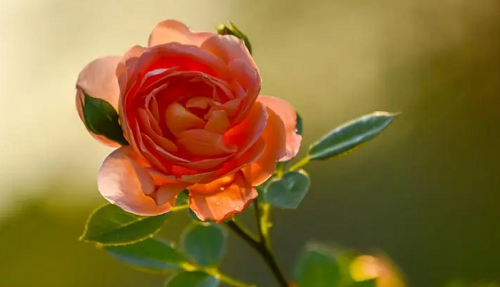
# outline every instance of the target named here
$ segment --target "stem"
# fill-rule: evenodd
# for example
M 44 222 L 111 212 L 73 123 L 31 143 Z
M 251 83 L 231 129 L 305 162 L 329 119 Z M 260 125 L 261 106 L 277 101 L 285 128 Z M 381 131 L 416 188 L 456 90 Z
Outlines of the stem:
M 258 239 L 257 240 L 253 234 L 252 234 L 242 226 L 236 221 L 234 219 L 227 221 L 226 224 L 229 228 L 239 236 L 253 248 L 257 251 L 260 252 L 261 247 L 259 242 Z
M 263 229 L 265 228 L 264 226 L 266 223 L 262 220 L 263 218 L 261 214 L 261 212 L 258 200 L 254 200 L 254 208 L 257 221 L 257 227 L 261 243 L 262 242 L 267 242 L 265 234 L 264 236 L 265 233 Z
M 272 225 L 270 221 L 271 212 L 271 208 L 270 204 L 266 203 L 261 204 L 257 203 L 256 208 L 258 211 L 257 223 L 259 228 L 259 235 L 261 239 L 261 240 L 265 245 L 267 249 L 272 250 L 272 246 L 270 238 L 270 234 L 269 230 Z
M 229 228 L 238 235 L 251 246 L 254 250 L 258 252 L 271 270 L 275 277 L 281 287 L 288 287 L 288 282 L 280 268 L 270 248 L 266 242 L 268 240 L 262 241 L 256 240 L 254 236 L 247 231 L 234 220 L 231 220 L 226 223 Z M 261 233 L 260 229 L 258 233 Z
M 300 160 L 296 163 L 290 167 L 289 171 L 295 171 L 300 169 L 309 163 L 310 159 L 309 156 L 306 156 Z
M 183 205 L 179 205 L 172 207 L 171 212 L 179 211 L 182 210 L 187 209 L 189 208 L 189 204 L 185 204 Z

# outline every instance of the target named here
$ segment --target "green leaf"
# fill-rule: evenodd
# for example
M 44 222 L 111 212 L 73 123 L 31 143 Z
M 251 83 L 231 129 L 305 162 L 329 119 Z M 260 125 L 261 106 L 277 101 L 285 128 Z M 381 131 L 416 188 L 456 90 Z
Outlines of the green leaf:
M 385 112 L 376 112 L 365 116 L 364 116 L 344 124 L 336 128 L 311 146 L 308 155 L 311 160 L 322 160 L 343 154 L 372 139 L 382 131 L 393 121 L 397 114 L 392 114 Z
M 310 186 L 310 179 L 308 175 L 303 169 L 299 171 L 293 171 L 285 173 L 281 179 L 273 179 L 266 187 L 264 194 L 266 201 L 275 207 L 293 209 L 297 208 L 305 196 Z
M 221 228 L 215 225 L 204 224 L 196 222 L 194 222 L 186 228 L 182 236 L 181 243 L 184 251 L 197 263 L 204 266 L 215 266 L 220 262 L 225 249 L 226 234 L 224 232 Z
M 124 211 L 120 208 L 111 204 L 107 204 L 95 210 L 90 216 L 88 220 L 83 234 L 79 239 L 84 241 L 99 243 L 105 245 L 117 245 L 130 244 L 153 236 L 162 226 L 169 213 L 156 216 L 146 217 L 135 215 Z
M 126 146 L 128 143 L 124 137 L 122 129 L 119 123 L 119 117 L 117 111 L 107 102 L 101 99 L 94 98 L 85 93 L 84 94 L 84 101 L 82 104 L 84 120 L 86 127 L 95 134 L 104 136 L 109 139 Z
M 219 35 L 231 35 L 236 37 L 244 41 L 245 45 L 247 48 L 250 54 L 252 54 L 252 47 L 250 42 L 247 36 L 240 30 L 231 22 L 230 22 L 226 25 L 222 24 L 217 27 L 217 31 Z
M 184 190 L 178 194 L 176 201 L 176 206 L 180 205 L 187 204 L 189 199 L 189 195 L 187 190 Z
M 193 211 L 189 208 L 188 211 L 188 216 L 193 220 L 198 221 L 202 222 L 201 221 Z
M 114 257 L 124 262 L 139 268 L 156 271 L 179 270 L 184 265 L 188 263 L 187 258 L 170 243 L 151 238 L 133 244 L 114 246 L 105 246 L 104 249 Z
M 165 287 L 215 287 L 219 285 L 219 280 L 203 272 L 197 271 L 192 272 L 181 272 L 176 274 L 167 280 Z
M 315 244 L 313 245 L 308 245 L 303 253 L 299 257 L 294 270 L 294 281 L 297 286 L 306 287 L 334 287 L 338 286 L 341 279 L 340 267 L 333 255 L 332 251 L 325 247 L 320 245 Z
M 376 279 L 371 279 L 373 280 L 369 280 L 363 281 L 355 282 L 352 284 L 348 286 L 350 287 L 376 287 L 377 282 Z

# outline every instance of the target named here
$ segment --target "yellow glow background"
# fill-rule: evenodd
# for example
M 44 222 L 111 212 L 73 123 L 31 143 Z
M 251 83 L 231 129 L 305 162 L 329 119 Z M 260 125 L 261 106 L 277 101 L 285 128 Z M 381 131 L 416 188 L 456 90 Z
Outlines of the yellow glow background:
M 111 150 L 98 144 L 87 134 L 74 109 L 74 84 L 80 69 L 96 57 L 122 53 L 133 44 L 146 44 L 150 29 L 159 21 L 166 18 L 180 19 L 196 30 L 213 30 L 219 23 L 231 20 L 250 37 L 263 79 L 263 94 L 283 97 L 293 103 L 304 119 L 304 148 L 331 128 L 355 117 L 377 110 L 403 113 L 383 135 L 354 153 L 332 161 L 311 164 L 308 169 L 313 180 L 311 191 L 298 211 L 276 211 L 274 232 L 278 256 L 289 271 L 301 247 L 309 238 L 346 245 L 368 251 L 375 247 L 384 250 L 403 270 L 411 286 L 441 286 L 453 279 L 475 282 L 483 279 L 500 280 L 500 113 L 500 1 L 492 0 L 388 0 L 384 1 L 298 0 L 142 0 L 0 0 L 0 286 L 12 287 L 51 286 L 161 286 L 163 277 L 137 273 L 89 246 L 77 241 L 88 213 L 103 201 L 96 190 L 95 176 L 100 163 Z M 223 269 L 243 279 L 272 286 L 273 282 L 260 260 L 236 239 L 232 239 Z M 164 234 L 175 240 L 185 218 L 173 219 Z

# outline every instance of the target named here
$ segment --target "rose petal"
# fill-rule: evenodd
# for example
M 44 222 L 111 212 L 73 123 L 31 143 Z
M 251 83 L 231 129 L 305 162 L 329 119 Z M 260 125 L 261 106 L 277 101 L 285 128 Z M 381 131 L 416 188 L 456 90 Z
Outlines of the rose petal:
M 129 79 L 133 72 L 135 68 L 135 63 L 138 59 L 147 49 L 141 46 L 137 45 L 132 47 L 127 51 L 125 53 L 121 58 L 116 69 L 116 75 L 117 75 L 120 88 L 122 91 L 126 90 L 127 85 Z
M 169 204 L 174 207 L 177 196 L 181 191 L 185 189 L 185 185 L 163 185 L 158 188 L 153 196 L 153 198 L 158 206 L 161 206 L 165 204 Z
M 223 191 L 227 186 L 233 183 L 235 178 L 235 174 L 233 172 L 233 174 L 225 176 L 208 183 L 204 184 L 196 184 L 190 187 L 189 191 L 193 193 L 205 194 L 209 194 L 216 193 Z
M 244 166 L 248 165 L 256 161 L 262 155 L 265 150 L 266 145 L 263 139 L 259 138 L 247 151 L 238 157 L 236 157 L 230 161 L 226 163 L 217 171 L 212 175 L 214 176 L 209 179 L 214 180 L 214 178 L 219 178 L 235 172 L 239 170 Z M 203 181 L 204 184 L 208 181 Z
M 216 170 L 200 173 L 188 175 L 184 173 L 178 178 L 180 181 L 192 183 L 208 183 L 232 173 L 233 173 L 241 169 L 242 166 L 247 165 L 251 163 L 256 161 L 261 155 L 265 149 L 266 144 L 265 144 L 263 139 L 259 138 L 255 144 L 248 149 L 245 153 L 240 156 L 228 161 L 223 164 L 223 166 Z
M 243 41 L 231 35 L 226 35 L 222 36 L 214 36 L 207 39 L 202 43 L 201 48 L 210 52 L 217 56 L 227 64 L 235 60 L 240 59 L 246 62 L 252 67 L 256 68 L 256 65 L 253 59 L 245 45 Z
M 202 221 L 212 220 L 220 222 L 230 217 L 236 213 L 243 211 L 250 202 L 258 196 L 257 192 L 245 179 L 239 171 L 234 177 L 234 181 L 229 186 L 225 186 L 226 182 L 222 180 L 219 182 L 223 188 L 220 192 L 209 194 L 196 193 L 190 189 L 190 208 Z
M 286 134 L 284 124 L 276 113 L 271 109 L 267 107 L 268 116 L 267 124 L 262 134 L 262 138 L 266 144 L 266 148 L 260 157 L 253 163 L 242 168 L 242 170 L 247 180 L 254 186 L 258 186 L 267 180 L 274 172 L 276 168 L 276 164 L 278 160 L 286 155 Z
M 219 134 L 213 133 L 206 130 L 200 129 L 192 129 L 181 133 L 177 142 L 178 146 L 183 148 L 192 154 L 196 156 L 208 157 L 217 156 L 221 156 L 230 154 L 236 152 L 236 146 L 232 145 L 228 145 L 224 144 L 222 136 Z
M 252 68 L 247 64 L 241 60 L 237 60 L 230 63 L 228 67 L 229 70 L 233 76 L 233 80 L 238 82 L 238 85 L 233 88 L 237 91 L 238 88 L 242 88 L 245 92 L 244 96 L 236 99 L 239 99 L 237 116 L 232 120 L 236 123 L 240 122 L 248 113 L 253 106 L 260 92 L 261 86 L 261 79 L 259 74 L 257 70 Z
M 212 158 L 194 161 L 190 162 L 182 163 L 182 165 L 190 169 L 202 171 L 208 171 L 212 170 L 223 163 L 227 161 L 231 156 L 231 155 L 219 158 Z
M 168 106 L 165 112 L 165 118 L 166 124 L 169 129 L 175 136 L 179 136 L 183 132 L 189 129 L 199 129 L 205 127 L 205 121 L 204 121 L 189 111 L 180 104 L 175 102 Z
M 286 156 L 279 160 L 281 161 L 285 161 L 295 157 L 299 150 L 302 139 L 302 136 L 297 134 L 296 124 L 297 120 L 296 112 L 293 106 L 288 102 L 282 99 L 274 97 L 261 95 L 257 99 L 257 101 L 263 103 L 269 108 L 273 110 L 280 118 L 284 124 L 286 133 Z
M 150 48 L 151 47 L 157 45 L 169 43 L 174 42 L 191 45 L 200 46 L 205 40 L 214 35 L 214 33 L 206 32 L 193 32 L 184 24 L 178 21 L 174 20 L 166 20 L 157 24 L 153 29 L 149 38 L 148 44 Z
M 227 145 L 236 145 L 238 148 L 238 155 L 242 154 L 259 139 L 266 126 L 268 118 L 267 110 L 264 104 L 256 103 L 252 108 L 250 112 L 247 116 L 242 122 L 228 130 L 223 136 L 224 138 L 224 143 Z
M 151 71 L 157 70 L 168 69 L 177 70 L 185 72 L 191 71 L 205 74 L 223 80 L 228 80 L 229 74 L 226 64 L 217 57 L 211 53 L 193 46 L 188 46 L 177 43 L 171 43 L 152 47 L 148 49 L 135 61 L 130 61 L 131 68 L 128 61 L 126 62 L 127 78 L 125 88 L 121 89 L 127 92 L 121 96 L 126 98 L 124 104 L 125 106 L 131 97 L 135 97 L 140 90 L 142 85 L 149 86 L 149 81 L 143 82 L 144 77 Z
M 204 129 L 208 131 L 221 134 L 225 132 L 228 128 L 230 124 L 229 120 L 225 111 L 223 110 L 215 110 L 211 112 L 210 117 L 205 126 Z
M 107 102 L 118 111 L 119 91 L 118 81 L 116 75 L 116 69 L 121 57 L 110 56 L 97 59 L 87 64 L 79 74 L 76 85 L 76 107 L 81 120 L 84 121 L 83 113 L 84 93 L 87 93 L 90 97 L 101 99 Z M 100 142 L 111 147 L 117 147 L 121 145 L 112 141 L 103 136 L 94 134 L 90 130 L 89 133 Z
M 137 111 L 137 115 L 142 124 L 142 127 L 144 127 L 148 134 L 151 133 L 160 136 L 162 135 L 162 131 L 158 123 L 152 114 L 146 110 L 140 107 Z
M 175 198 L 160 205 L 157 205 L 153 199 L 147 195 L 155 192 L 156 188 L 153 179 L 147 171 L 142 165 L 142 160 L 134 151 L 130 146 L 124 146 L 111 153 L 104 161 L 99 171 L 98 180 L 98 188 L 102 195 L 110 202 L 117 205 L 126 211 L 136 214 L 146 216 L 158 215 L 170 211 L 175 202 Z M 179 193 L 183 188 L 177 185 Z
M 205 97 L 191 97 L 186 103 L 186 108 L 192 108 L 207 109 L 208 107 L 213 105 L 213 99 Z

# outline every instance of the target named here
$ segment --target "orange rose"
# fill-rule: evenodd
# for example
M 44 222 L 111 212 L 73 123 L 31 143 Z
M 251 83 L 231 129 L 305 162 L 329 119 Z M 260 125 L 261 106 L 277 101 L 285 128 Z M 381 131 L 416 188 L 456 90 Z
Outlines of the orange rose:
M 178 193 L 188 188 L 190 207 L 200 219 L 221 221 L 242 210 L 258 195 L 255 188 L 271 176 L 278 160 L 287 160 L 295 156 L 300 146 L 301 137 L 295 133 L 296 113 L 290 104 L 279 98 L 260 96 L 261 79 L 255 63 L 242 41 L 232 36 L 220 36 L 210 32 L 194 33 L 179 21 L 167 20 L 158 24 L 150 34 L 148 47 L 134 46 L 121 57 L 106 57 L 95 60 L 87 65 L 78 76 L 76 99 L 79 114 L 83 121 L 82 105 L 84 94 L 107 101 L 118 111 L 123 132 L 130 145 L 118 148 L 104 160 L 98 175 L 98 189 L 106 199 L 129 212 L 141 215 L 155 215 L 167 212 L 174 206 Z M 96 139 L 111 146 L 119 146 L 101 135 L 93 135 Z

